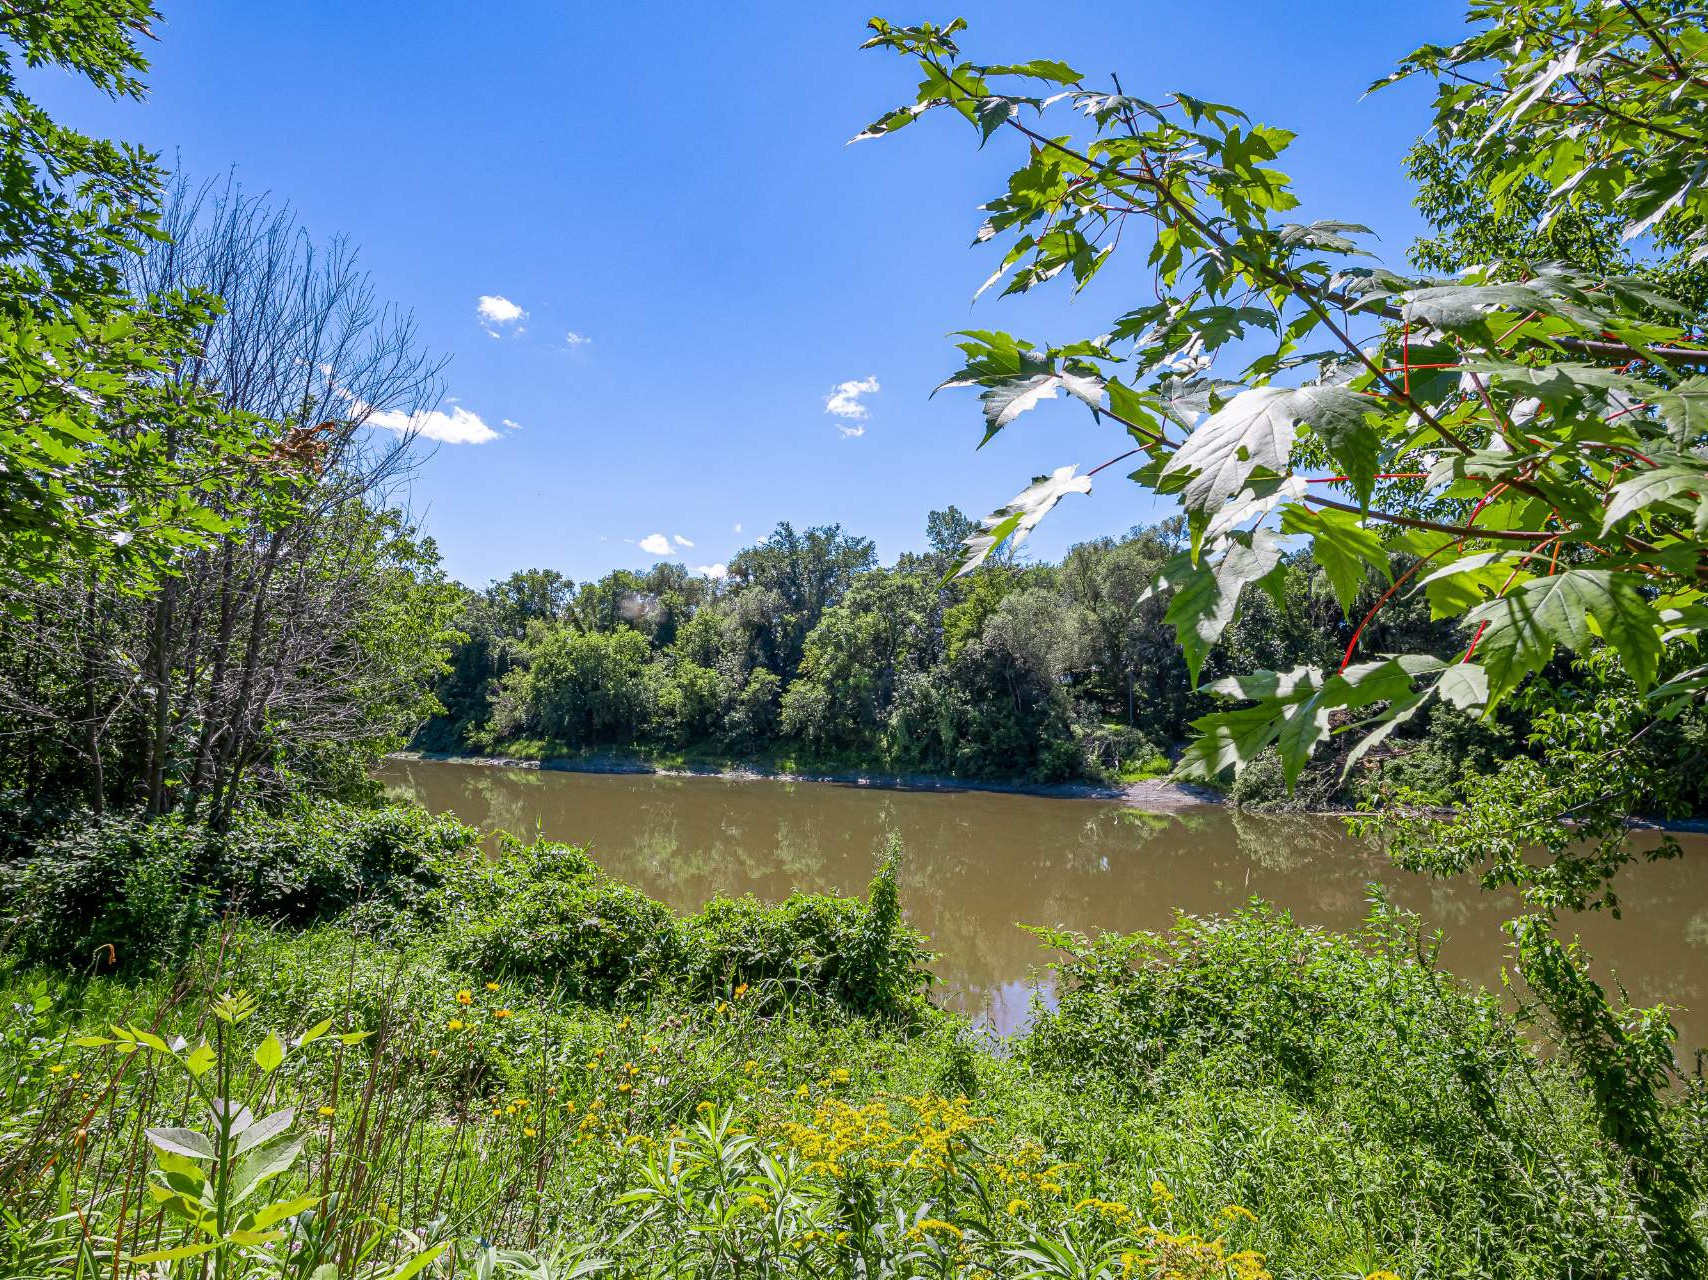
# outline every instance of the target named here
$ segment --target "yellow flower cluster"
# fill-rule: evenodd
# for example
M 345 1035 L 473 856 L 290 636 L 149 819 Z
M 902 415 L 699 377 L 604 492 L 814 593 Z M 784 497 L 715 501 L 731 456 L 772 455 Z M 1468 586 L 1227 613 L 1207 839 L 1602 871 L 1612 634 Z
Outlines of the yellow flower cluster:
M 1148 1238 L 1145 1249 L 1122 1253 L 1122 1276 L 1147 1280 L 1273 1280 L 1261 1254 L 1246 1249 L 1229 1254 L 1225 1242 L 1218 1238 L 1207 1240 L 1195 1234 L 1173 1234 L 1145 1226 L 1137 1233 Z

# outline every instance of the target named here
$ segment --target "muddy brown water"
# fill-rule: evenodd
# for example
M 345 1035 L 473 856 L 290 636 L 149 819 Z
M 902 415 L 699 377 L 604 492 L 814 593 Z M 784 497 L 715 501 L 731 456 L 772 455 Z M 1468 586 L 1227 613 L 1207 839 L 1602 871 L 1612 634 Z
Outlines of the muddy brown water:
M 1461 977 L 1493 987 L 1510 958 L 1500 928 L 1509 904 L 1466 881 L 1433 881 L 1398 870 L 1370 846 L 1349 837 L 1338 819 L 1314 816 L 1259 816 L 1210 805 L 1157 815 L 1105 801 L 977 792 L 908 792 L 829 783 L 724 778 L 571 773 L 394 759 L 380 773 L 390 792 L 480 827 L 583 844 L 612 875 L 681 910 L 694 910 L 714 895 L 749 892 L 776 901 L 796 890 L 861 893 L 886 832 L 898 832 L 907 846 L 900 894 L 909 921 L 932 939 L 940 1002 L 970 1012 L 1004 1034 L 1025 1026 L 1033 998 L 1050 999 L 1049 958 L 1019 924 L 1126 932 L 1167 927 L 1175 911 L 1225 914 L 1256 895 L 1285 908 L 1303 923 L 1353 930 L 1365 918 L 1370 883 L 1385 885 L 1390 899 L 1446 933 L 1442 962 Z M 1684 834 L 1682 859 L 1627 868 L 1621 875 L 1622 920 L 1595 912 L 1574 922 L 1603 977 L 1614 975 L 1638 1002 L 1676 1005 L 1682 1059 L 1708 1043 L 1708 836 Z

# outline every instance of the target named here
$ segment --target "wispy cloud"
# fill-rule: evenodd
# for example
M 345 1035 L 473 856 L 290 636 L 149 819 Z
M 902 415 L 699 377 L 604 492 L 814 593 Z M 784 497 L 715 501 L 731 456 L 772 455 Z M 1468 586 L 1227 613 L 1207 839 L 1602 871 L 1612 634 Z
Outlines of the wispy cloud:
M 413 433 L 427 439 L 450 444 L 484 444 L 500 438 L 500 433 L 492 428 L 476 413 L 458 404 L 451 404 L 448 410 L 437 409 L 412 413 L 399 410 L 381 410 L 369 412 L 363 421 L 367 426 L 401 433 Z
M 733 525 L 733 532 L 739 534 L 743 531 L 743 526 L 741 522 L 735 522 Z
M 870 416 L 868 407 L 862 400 L 863 396 L 878 393 L 881 389 L 878 379 L 873 375 L 863 379 L 847 380 L 837 384 L 825 398 L 825 412 L 839 418 L 854 420 L 864 420 Z
M 864 435 L 866 429 L 864 425 L 850 425 L 842 423 L 836 424 L 841 438 L 857 438 Z
M 664 534 L 655 532 L 641 539 L 638 544 L 641 550 L 658 557 L 666 557 L 673 554 L 670 541 Z
M 678 546 L 686 548 L 693 548 L 696 544 L 678 533 L 673 536 L 673 540 Z
M 693 571 L 698 575 L 717 580 L 721 580 L 728 577 L 727 565 L 721 562 L 713 564 L 696 566 Z
M 573 348 L 581 345 L 590 344 L 592 339 L 575 331 L 570 331 L 566 333 L 565 341 L 566 345 Z
M 520 323 L 529 314 L 520 305 L 501 295 L 481 295 L 477 302 L 477 316 L 486 332 L 493 337 L 502 337 L 504 331 L 523 332 Z

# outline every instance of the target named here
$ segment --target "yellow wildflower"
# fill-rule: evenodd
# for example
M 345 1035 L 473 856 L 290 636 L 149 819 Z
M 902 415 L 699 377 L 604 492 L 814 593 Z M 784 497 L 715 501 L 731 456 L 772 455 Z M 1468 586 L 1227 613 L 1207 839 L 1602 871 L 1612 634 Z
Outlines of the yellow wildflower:
M 329 1118 L 335 1116 L 335 1108 L 329 1105 L 323 1105 L 317 1109 L 317 1114 L 323 1117 Z
M 462 1019 L 452 1018 L 447 1023 L 447 1029 L 451 1031 L 456 1031 L 464 1029 L 465 1025 Z
M 473 998 L 473 994 L 471 990 L 466 988 L 458 991 L 456 995 L 456 1003 L 466 1006 L 472 1004 Z
M 493 1011 L 493 1016 L 497 1019 L 505 1019 L 513 1015 L 508 1008 L 500 1008 Z
M 485 989 L 490 992 L 497 992 L 500 988 L 500 984 L 496 982 L 487 982 L 485 985 Z

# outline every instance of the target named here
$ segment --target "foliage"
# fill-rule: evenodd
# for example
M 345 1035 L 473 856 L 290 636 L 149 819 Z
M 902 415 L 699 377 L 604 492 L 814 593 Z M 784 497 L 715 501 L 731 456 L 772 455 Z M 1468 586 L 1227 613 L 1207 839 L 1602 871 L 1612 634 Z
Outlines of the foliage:
M 1432 968 L 1407 922 L 1378 916 L 1363 939 L 1334 939 L 1262 909 L 1144 939 L 1072 940 L 1061 1004 L 1014 1044 L 990 1045 L 960 1018 L 912 1005 L 907 1017 L 864 1016 L 795 982 L 729 981 L 804 953 L 808 937 L 758 915 L 735 917 L 778 943 L 763 955 L 734 949 L 691 988 L 662 988 L 613 1008 L 572 982 L 473 967 L 461 948 L 524 881 L 556 865 L 560 888 L 592 873 L 582 854 L 536 844 L 445 883 L 420 934 L 370 938 L 343 926 L 294 934 L 234 921 L 175 972 L 77 982 L 0 971 L 0 1194 L 7 1208 L 0 1265 L 7 1274 L 66 1276 L 167 1249 L 224 1249 L 228 1276 L 310 1276 L 321 1265 L 380 1280 L 428 1253 L 460 1272 L 533 1275 L 541 1265 L 659 1276 L 707 1275 L 739 1258 L 747 1275 L 954 1274 L 976 1264 L 998 1275 L 1499 1275 L 1646 1274 L 1653 1268 L 1635 1176 L 1608 1157 L 1580 1083 L 1529 1046 L 1494 998 L 1471 996 Z M 892 866 L 864 909 L 846 903 L 850 950 L 897 927 Z M 274 1173 L 240 1202 L 245 1136 L 259 1127 Z M 165 1198 L 117 1192 L 150 1149 Z M 893 966 L 919 974 L 916 942 L 894 933 Z M 145 1264 L 179 1276 L 201 1274 L 198 1254 Z M 642 953 L 656 922 L 636 915 L 628 950 Z M 201 1091 L 232 1100 L 229 1134 Z M 1683 1117 L 1664 1101 L 1652 1118 L 1669 1134 Z M 272 1243 L 234 1233 L 283 1231 Z
M 1078 72 L 1052 61 L 986 67 L 962 60 L 955 38 L 964 25 L 899 27 L 874 19 L 872 45 L 915 59 L 922 76 L 917 100 L 882 117 L 859 137 L 881 137 L 936 111 L 962 116 L 985 142 L 1001 131 L 1025 140 L 1026 160 L 986 210 L 979 241 L 1007 248 L 987 287 L 1008 275 L 1007 293 L 1024 292 L 1066 272 L 1081 289 L 1108 262 L 1117 244 L 1149 256 L 1160 298 L 1120 315 L 1100 338 L 1043 345 L 987 330 L 964 333 L 965 366 L 945 384 L 980 388 L 988 437 L 1060 390 L 1124 428 L 1148 460 L 1131 477 L 1156 493 L 1180 495 L 1192 542 L 1162 570 L 1174 593 L 1168 609 L 1195 679 L 1210 649 L 1239 615 L 1246 585 L 1278 589 L 1283 559 L 1268 522 L 1311 538 L 1311 552 L 1347 610 L 1367 572 L 1389 575 L 1391 550 L 1412 559 L 1396 586 L 1425 567 L 1437 616 L 1460 621 L 1465 637 L 1452 660 L 1427 651 L 1356 662 L 1356 633 L 1338 663 L 1231 676 L 1211 688 L 1251 704 L 1200 718 L 1182 772 L 1206 777 L 1244 766 L 1274 744 L 1289 786 L 1325 738 L 1363 728 L 1366 751 L 1431 700 L 1487 714 L 1562 647 L 1611 646 L 1659 713 L 1677 709 L 1707 676 L 1665 665 L 1663 647 L 1701 630 L 1701 376 L 1708 355 L 1641 280 L 1591 277 L 1570 266 L 1482 266 L 1448 282 L 1359 265 L 1361 228 L 1340 222 L 1286 223 L 1281 216 L 1299 203 L 1273 162 L 1293 135 L 1182 93 L 1162 102 L 1089 86 Z M 1527 111 L 1580 56 L 1577 44 L 1537 74 L 1537 43 L 1502 44 L 1532 6 L 1486 4 L 1473 11 L 1494 27 L 1448 55 L 1418 54 L 1418 67 L 1499 54 L 1526 84 L 1445 93 L 1442 128 L 1464 127 L 1463 99 L 1483 92 L 1495 125 L 1478 157 L 1505 178 L 1537 174 L 1566 190 L 1581 169 L 1599 199 L 1622 180 L 1637 202 L 1633 156 L 1683 157 L 1665 138 L 1675 112 L 1700 114 L 1699 82 L 1677 60 L 1702 54 L 1694 21 L 1664 19 L 1689 45 L 1682 53 L 1643 25 L 1641 5 L 1612 25 L 1569 5 L 1570 19 L 1615 50 L 1650 40 L 1620 83 L 1640 81 L 1643 117 L 1627 129 L 1593 101 L 1570 117 L 1605 135 L 1619 161 L 1589 160 L 1589 139 L 1536 124 Z M 1073 467 L 1021 493 L 966 543 L 963 572 L 1032 526 L 1064 493 L 1087 490 Z M 1662 169 L 1667 198 L 1648 203 L 1687 239 L 1693 187 Z M 1266 333 L 1274 339 L 1231 380 L 1210 373 L 1215 359 Z M 1072 107 L 1092 132 L 1085 142 L 1027 121 Z
M 160 174 L 151 156 L 137 148 L 94 139 L 53 121 L 21 88 L 21 67 L 54 66 L 80 77 L 110 97 L 140 98 L 145 64 L 136 39 L 157 16 L 148 0 L 8 7 L 0 16 L 0 340 L 0 588 L 96 576 L 135 591 L 152 583 L 175 555 L 230 527 L 205 494 L 219 478 L 264 462 L 273 445 L 264 424 L 226 409 L 207 388 L 176 383 L 167 372 L 195 354 L 198 331 L 217 313 L 217 299 L 198 289 L 135 297 L 126 289 L 126 266 L 157 233 Z

